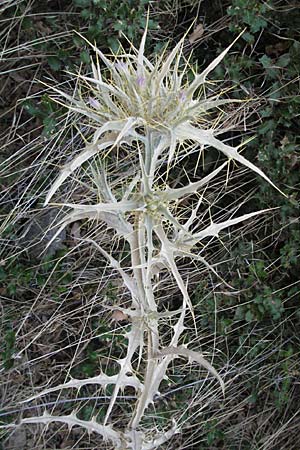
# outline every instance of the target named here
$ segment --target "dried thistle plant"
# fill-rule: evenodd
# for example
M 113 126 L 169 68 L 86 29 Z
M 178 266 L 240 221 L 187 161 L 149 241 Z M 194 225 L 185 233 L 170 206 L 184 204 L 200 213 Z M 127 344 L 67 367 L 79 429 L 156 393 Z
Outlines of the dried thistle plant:
M 56 416 L 46 412 L 42 416 L 21 419 L 21 424 L 30 423 L 48 424 L 54 422 L 66 423 L 69 428 L 77 426 L 100 435 L 117 449 L 147 450 L 158 448 L 180 431 L 180 423 L 175 423 L 161 433 L 143 427 L 143 418 L 156 395 L 171 363 L 180 357 L 196 362 L 217 379 L 224 394 L 225 385 L 221 376 L 204 356 L 182 344 L 186 316 L 194 314 L 186 283 L 182 277 L 177 263 L 180 257 L 199 262 L 217 275 L 215 269 L 205 259 L 201 242 L 208 237 L 217 237 L 222 230 L 252 218 L 265 211 L 254 212 L 207 225 L 202 228 L 199 224 L 198 212 L 203 200 L 203 192 L 212 180 L 216 180 L 232 160 L 239 162 L 273 184 L 262 171 L 239 153 L 238 149 L 223 142 L 216 136 L 228 131 L 221 126 L 223 113 L 221 107 L 238 100 L 220 98 L 222 93 L 206 95 L 206 77 L 222 60 L 234 43 L 225 50 L 200 74 L 194 74 L 193 82 L 188 82 L 187 71 L 191 69 L 188 64 L 181 68 L 183 41 L 182 39 L 168 55 L 165 51 L 154 64 L 144 56 L 147 29 L 138 50 L 133 48 L 130 54 L 120 53 L 110 60 L 97 48 L 90 44 L 96 55 L 96 61 L 92 63 L 93 76 L 78 75 L 78 87 L 73 97 L 54 87 L 69 109 L 86 117 L 94 131 L 91 142 L 63 168 L 50 188 L 45 201 L 46 206 L 58 194 L 61 187 L 75 171 L 81 172 L 84 163 L 97 156 L 94 182 L 97 186 L 98 203 L 53 203 L 71 210 L 60 223 L 53 240 L 71 223 L 81 220 L 91 220 L 95 224 L 102 222 L 111 230 L 115 238 L 125 243 L 129 249 L 130 263 L 117 260 L 113 250 L 109 251 L 93 239 L 88 239 L 107 260 L 111 268 L 118 273 L 131 298 L 131 305 L 123 308 L 118 305 L 117 309 L 130 319 L 130 329 L 125 335 L 127 342 L 127 352 L 125 357 L 117 360 L 119 371 L 114 375 L 101 374 L 85 379 L 74 379 L 44 391 L 28 399 L 29 401 L 62 389 L 77 388 L 87 385 L 115 386 L 102 425 L 95 418 L 89 421 L 79 419 L 75 412 L 68 415 Z M 175 188 L 170 188 L 170 174 L 183 158 L 195 152 L 194 143 L 199 151 L 213 146 L 229 159 L 200 180 Z M 111 417 L 119 392 L 129 386 L 137 392 L 137 400 L 132 416 L 123 430 L 111 426 Z M 175 281 L 182 296 L 182 306 L 177 310 L 161 312 L 158 308 L 159 289 L 158 276 L 167 273 Z M 110 158 L 118 159 L 121 151 L 126 152 L 129 169 L 118 184 L 111 182 L 111 174 L 107 172 L 105 161 Z M 160 329 L 170 327 L 168 346 L 162 338 Z M 100 60 L 106 67 L 105 80 L 101 73 Z M 190 196 L 195 200 L 188 203 Z

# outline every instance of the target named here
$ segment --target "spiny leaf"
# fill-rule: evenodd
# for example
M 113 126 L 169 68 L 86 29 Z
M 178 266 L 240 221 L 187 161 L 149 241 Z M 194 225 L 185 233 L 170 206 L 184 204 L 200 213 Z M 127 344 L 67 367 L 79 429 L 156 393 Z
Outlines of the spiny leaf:
M 168 201 L 177 200 L 187 195 L 195 193 L 202 187 L 209 183 L 209 181 L 210 181 L 218 175 L 228 163 L 229 162 L 226 162 L 206 176 L 202 179 L 196 182 L 190 184 L 181 188 L 174 189 L 168 188 L 164 191 L 165 196 Z
M 95 205 L 88 205 L 78 204 L 80 205 L 68 203 L 55 204 L 55 205 L 63 207 L 73 208 L 74 212 L 75 211 L 90 213 L 100 213 L 111 212 L 120 213 L 133 212 L 138 209 L 141 208 L 142 204 L 140 201 L 130 200 L 122 200 L 118 202 L 104 203 L 99 203 Z
M 205 83 L 206 78 L 209 73 L 216 68 L 217 65 L 222 61 L 225 56 L 240 37 L 243 34 L 244 30 L 236 39 L 211 62 L 205 70 L 203 70 L 201 74 L 197 75 L 187 91 L 187 96 L 192 96 L 198 87 Z
M 20 403 L 26 403 L 39 398 L 50 393 L 60 391 L 64 389 L 74 388 L 79 389 L 84 386 L 92 384 L 101 386 L 105 388 L 107 385 L 116 384 L 118 380 L 118 376 L 116 375 L 109 376 L 103 373 L 100 375 L 84 379 L 72 379 L 67 382 L 45 390 L 25 400 Z M 143 387 L 142 383 L 138 380 L 136 376 L 134 375 L 129 376 L 125 375 L 119 383 L 122 383 L 122 387 L 131 386 L 138 390 L 142 391 Z
M 170 73 L 170 67 L 172 64 L 177 54 L 178 56 L 179 51 L 181 51 L 183 46 L 184 38 L 182 38 L 173 49 L 170 53 L 166 60 L 163 64 L 159 72 L 157 81 L 159 85 L 160 84 L 161 84 L 166 76 L 166 75 Z
M 183 239 L 183 243 L 191 246 L 196 245 L 196 243 L 205 238 L 210 236 L 217 237 L 219 236 L 220 231 L 231 226 L 238 224 L 244 221 L 261 214 L 271 211 L 273 209 L 267 209 L 258 211 L 242 215 L 242 216 L 219 223 L 212 222 L 209 226 L 200 232 L 196 233 L 189 238 Z
M 125 285 L 131 294 L 133 305 L 135 308 L 139 308 L 138 297 L 138 292 L 136 282 L 134 278 L 129 276 L 122 268 L 119 262 L 105 251 L 101 246 L 91 239 L 86 239 L 87 242 L 91 242 L 107 259 L 110 263 L 111 267 L 118 271 L 122 278 Z M 135 316 L 137 317 L 137 310 Z
M 120 371 L 117 375 L 115 386 L 104 420 L 104 424 L 106 424 L 108 420 L 113 408 L 117 398 L 118 393 L 120 389 L 124 384 L 124 380 L 128 379 L 127 373 L 132 373 L 132 369 L 131 362 L 134 354 L 139 347 L 143 348 L 143 341 L 144 329 L 143 322 L 134 318 L 133 317 L 132 323 L 132 327 L 126 336 L 128 340 L 127 353 L 124 359 L 116 361 L 121 365 Z
M 140 44 L 139 51 L 138 49 L 137 64 L 137 76 L 139 77 L 143 77 L 144 75 L 144 56 L 145 46 L 148 28 L 149 14 L 148 14 L 145 28 Z
M 121 450 L 124 448 L 122 443 L 123 439 L 123 435 L 121 432 L 114 430 L 111 426 L 107 426 L 101 425 L 94 419 L 88 421 L 79 419 L 76 414 L 72 413 L 68 415 L 56 416 L 50 414 L 45 411 L 43 415 L 39 417 L 35 417 L 23 418 L 20 420 L 20 424 L 40 424 L 49 425 L 50 423 L 57 422 L 64 423 L 71 429 L 75 426 L 79 426 L 83 428 L 89 433 L 95 432 L 103 437 L 104 441 L 110 440 L 117 447 L 115 448 Z
M 65 180 L 79 167 L 86 161 L 92 157 L 108 147 L 110 147 L 114 144 L 115 140 L 112 135 L 108 135 L 104 141 L 100 143 L 87 146 L 84 151 L 81 152 L 74 160 L 67 164 L 65 166 L 60 173 L 60 174 L 52 185 L 45 199 L 44 206 L 46 206 L 49 202 L 53 196 Z
M 258 174 L 272 185 L 276 189 L 281 192 L 277 186 L 265 175 L 263 171 L 256 166 L 238 153 L 237 149 L 225 144 L 221 141 L 215 138 L 213 130 L 204 130 L 195 127 L 191 125 L 186 124 L 184 125 L 180 125 L 176 130 L 178 138 L 181 140 L 186 140 L 190 139 L 205 145 L 214 147 L 219 150 L 223 153 L 229 158 L 237 161 L 244 165 Z
M 161 225 L 159 225 L 155 228 L 155 232 L 160 240 L 161 244 L 161 248 L 160 255 L 165 259 L 168 264 L 170 270 L 175 279 L 178 286 L 185 300 L 188 305 L 194 318 L 193 307 L 189 295 L 183 281 L 181 277 L 174 259 L 174 254 L 173 247 L 167 237 Z
M 170 347 L 161 349 L 157 355 L 154 355 L 154 357 L 159 358 L 165 356 L 174 355 L 175 357 L 180 356 L 184 356 L 193 360 L 197 362 L 202 366 L 208 370 L 213 376 L 217 378 L 221 386 L 223 394 L 225 393 L 225 387 L 224 383 L 222 379 L 218 373 L 208 361 L 199 353 L 188 349 L 182 346 L 178 347 Z

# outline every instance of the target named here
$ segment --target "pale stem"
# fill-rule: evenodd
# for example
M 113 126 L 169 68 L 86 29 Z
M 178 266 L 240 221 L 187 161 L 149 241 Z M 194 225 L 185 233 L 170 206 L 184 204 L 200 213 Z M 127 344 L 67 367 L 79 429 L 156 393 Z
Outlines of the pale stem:
M 148 357 L 144 380 L 144 384 L 145 388 L 142 393 L 138 401 L 134 412 L 128 427 L 130 427 L 133 429 L 137 428 L 144 413 L 144 411 L 148 404 L 149 397 L 152 397 L 154 394 L 151 388 L 153 384 L 153 377 L 155 373 L 158 363 L 157 359 L 153 359 L 154 349 L 157 348 L 157 337 L 158 331 L 157 322 L 156 320 L 155 326 L 147 330 L 148 334 L 148 339 L 147 343 L 148 347 Z
M 141 307 L 144 306 L 145 292 L 143 282 L 142 272 L 141 265 L 140 248 L 139 241 L 139 232 L 140 214 L 139 212 L 135 212 L 134 226 L 132 238 L 130 245 L 131 255 L 131 259 L 133 270 L 133 274 L 136 281 L 139 295 L 139 299 L 141 303 Z
M 143 285 L 145 296 L 144 300 L 145 304 L 145 315 L 147 338 L 147 363 L 144 378 L 144 384 L 145 388 L 137 402 L 136 407 L 130 422 L 129 426 L 134 429 L 138 426 L 146 408 L 153 397 L 155 393 L 151 388 L 153 385 L 153 379 L 158 365 L 158 361 L 152 357 L 158 351 L 159 345 L 157 306 L 154 297 L 152 279 L 152 264 L 154 247 L 153 244 L 153 219 L 146 211 L 144 214 L 144 220 L 140 219 L 136 224 L 140 228 L 137 233 L 138 242 L 137 243 L 140 253 L 139 257 L 140 261 L 145 263 L 147 259 L 147 264 L 142 264 L 141 268 Z M 146 228 L 147 256 L 146 256 L 145 233 Z
M 153 156 L 153 152 L 152 148 L 153 148 L 151 140 L 153 139 L 152 134 L 149 130 L 146 135 L 145 144 L 145 169 L 147 176 L 149 176 L 152 158 Z

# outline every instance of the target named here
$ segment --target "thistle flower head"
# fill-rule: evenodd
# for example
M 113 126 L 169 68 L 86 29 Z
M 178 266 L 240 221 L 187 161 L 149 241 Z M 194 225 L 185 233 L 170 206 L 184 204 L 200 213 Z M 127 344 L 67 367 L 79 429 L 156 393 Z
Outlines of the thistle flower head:
M 230 159 L 238 161 L 260 175 L 276 188 L 267 176 L 255 165 L 240 154 L 237 147 L 228 146 L 215 136 L 227 131 L 220 126 L 216 129 L 217 120 L 212 120 L 208 111 L 214 109 L 220 112 L 220 106 L 230 102 L 237 102 L 238 100 L 220 98 L 220 94 L 207 98 L 204 87 L 208 75 L 221 61 L 233 45 L 235 41 L 210 63 L 202 73 L 194 74 L 194 78 L 190 83 L 186 74 L 186 69 L 180 70 L 180 62 L 182 58 L 183 38 L 168 55 L 166 50 L 154 63 L 147 59 L 144 52 L 147 30 L 145 30 L 139 49 L 134 48 L 131 53 L 120 53 L 109 59 L 95 46 L 91 45 L 96 54 L 96 62 L 92 61 L 93 76 L 78 75 L 79 86 L 84 84 L 88 91 L 88 101 L 82 97 L 83 88 L 78 90 L 78 95 L 72 97 L 57 89 L 53 89 L 67 99 L 69 108 L 89 118 L 94 131 L 92 144 L 93 148 L 88 148 L 68 165 L 51 188 L 46 199 L 46 204 L 68 176 L 90 158 L 99 153 L 104 155 L 117 145 L 124 143 L 132 144 L 133 140 L 140 141 L 144 146 L 143 155 L 138 155 L 149 186 L 144 191 L 149 193 L 159 161 L 163 159 L 170 166 L 181 144 L 187 141 L 198 143 L 202 148 L 215 147 Z M 100 67 L 100 59 L 106 67 L 106 76 L 104 81 Z
M 166 132 L 184 119 L 191 107 L 194 107 L 195 103 L 190 97 L 188 100 L 181 84 L 182 75 L 170 68 L 166 74 L 162 74 L 164 67 L 159 60 L 154 67 L 148 60 L 138 71 L 138 57 L 130 57 L 127 55 L 123 61 L 110 65 L 110 88 L 105 84 L 101 86 L 98 90 L 93 90 L 93 100 L 99 104 L 93 108 L 95 113 L 99 115 L 99 123 L 104 124 L 109 115 L 111 121 L 126 120 L 131 117 L 135 117 L 138 121 L 138 125 L 162 133 Z M 99 78 L 99 72 L 94 72 L 95 80 Z M 133 129 L 137 126 L 133 124 Z
M 201 75 L 196 75 L 193 82 L 188 83 L 186 73 L 189 66 L 186 64 L 184 69 L 179 70 L 184 39 L 182 39 L 168 55 L 167 48 L 154 64 L 144 56 L 144 48 L 146 36 L 145 32 L 139 50 L 134 49 L 131 54 L 120 53 L 113 56 L 113 62 L 104 56 L 100 50 L 93 46 L 97 56 L 96 64 L 92 61 L 93 77 L 79 76 L 81 80 L 88 84 L 90 97 L 89 105 L 81 105 L 86 111 L 86 116 L 93 111 L 93 117 L 100 126 L 108 126 L 108 122 L 126 121 L 132 118 L 137 119 L 126 132 L 128 136 L 134 129 L 142 127 L 165 134 L 175 131 L 178 126 L 191 123 L 201 123 L 202 127 L 209 128 L 209 122 L 204 119 L 208 110 L 233 100 L 221 100 L 218 95 L 207 100 L 203 89 L 199 90 L 204 84 L 208 73 L 214 68 L 229 49 L 225 50 Z M 102 78 L 99 62 L 99 57 L 104 63 L 109 74 L 104 82 Z M 98 132 L 95 139 L 99 138 Z

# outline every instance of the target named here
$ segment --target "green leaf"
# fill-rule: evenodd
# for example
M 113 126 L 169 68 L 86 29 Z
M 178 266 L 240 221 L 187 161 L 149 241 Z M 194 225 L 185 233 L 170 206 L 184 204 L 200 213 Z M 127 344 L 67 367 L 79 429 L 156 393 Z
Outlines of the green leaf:
M 109 46 L 113 53 L 117 53 L 119 50 L 120 45 L 118 40 L 114 37 L 108 37 L 107 40 L 107 42 Z
M 103 28 L 104 22 L 104 20 L 102 16 L 98 16 L 100 17 L 97 19 L 96 25 L 99 31 Z
M 121 31 L 119 30 L 123 31 L 125 27 L 125 24 L 120 20 L 119 20 L 113 25 L 113 29 L 116 31 Z
M 290 62 L 290 56 L 287 52 L 286 54 L 281 55 L 277 61 L 276 65 L 283 68 L 288 66 Z
M 245 32 L 242 36 L 242 37 L 247 43 L 252 44 L 254 42 L 254 38 L 253 34 L 249 33 L 250 32 Z
M 79 7 L 85 8 L 91 6 L 91 0 L 73 0 L 75 5 Z
M 245 320 L 248 322 L 249 322 L 253 321 L 254 317 L 251 311 L 249 310 L 248 310 L 245 316 Z
M 259 60 L 259 61 L 265 69 L 269 68 L 272 64 L 272 60 L 267 55 L 263 55 Z
M 55 56 L 49 56 L 48 59 L 48 63 L 52 70 L 57 71 L 59 71 L 61 69 L 62 65 L 61 61 Z
M 22 28 L 27 31 L 32 30 L 33 28 L 33 21 L 28 17 L 26 16 L 22 18 Z
M 12 359 L 13 353 L 14 353 L 15 339 L 15 334 L 13 330 L 8 330 L 5 335 L 4 339 L 5 343 L 5 349 L 2 353 L 1 356 L 3 360 L 3 364 L 5 369 L 9 369 L 13 367 L 14 363 L 14 359 Z
M 81 12 L 81 17 L 85 19 L 90 19 L 91 17 L 91 11 L 88 9 L 83 9 Z
M 36 117 L 37 116 L 38 116 L 39 111 L 34 104 L 30 101 L 25 101 L 23 104 L 24 107 L 29 114 Z
M 90 56 L 88 51 L 87 50 L 83 50 L 80 54 L 80 57 L 81 61 L 85 64 L 89 64 L 90 62 Z
M 43 121 L 44 128 L 43 133 L 44 136 L 49 136 L 50 134 L 54 132 L 57 124 L 55 117 L 54 117 L 48 116 L 50 117 L 46 117 Z
M 85 43 L 84 39 L 83 39 L 79 36 L 78 35 L 74 35 L 73 37 L 72 35 L 72 39 L 76 47 L 82 47 Z

